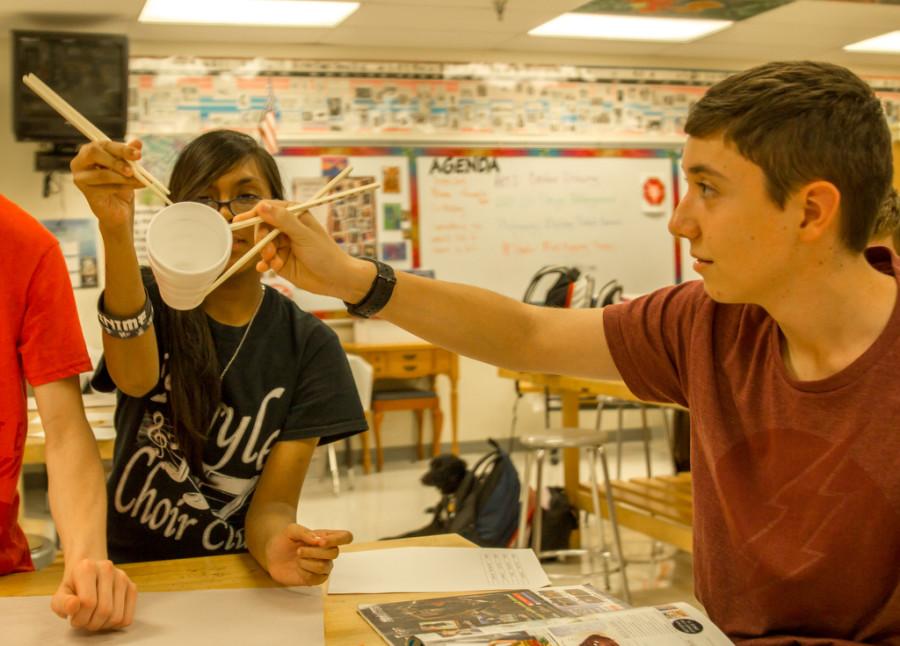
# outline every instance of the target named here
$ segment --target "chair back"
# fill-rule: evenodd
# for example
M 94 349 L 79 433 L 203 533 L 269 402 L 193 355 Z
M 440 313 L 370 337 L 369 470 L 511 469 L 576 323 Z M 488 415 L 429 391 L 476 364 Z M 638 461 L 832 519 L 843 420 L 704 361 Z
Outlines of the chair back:
M 374 380 L 374 370 L 371 364 L 360 356 L 348 353 L 347 357 L 362 406 L 365 411 L 371 410 L 371 406 Z

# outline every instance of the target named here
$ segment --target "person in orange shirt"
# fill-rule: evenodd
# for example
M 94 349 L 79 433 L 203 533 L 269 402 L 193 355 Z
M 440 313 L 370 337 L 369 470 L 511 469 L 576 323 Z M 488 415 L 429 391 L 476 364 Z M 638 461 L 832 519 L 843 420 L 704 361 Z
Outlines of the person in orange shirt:
M 136 598 L 136 585 L 107 559 L 106 526 L 106 501 L 103 470 L 95 440 L 85 416 L 78 375 L 92 368 L 83 338 L 66 265 L 57 241 L 39 222 L 6 198 L 0 195 L 0 220 L 4 225 L 0 240 L 0 337 L 0 461 L 0 575 L 33 570 L 28 543 L 17 520 L 20 501 L 17 488 L 27 430 L 25 380 L 33 387 L 46 438 L 45 449 L 51 508 L 64 550 L 65 564 L 63 579 L 52 599 L 51 609 L 74 627 L 95 630 L 121 628 L 132 623 Z

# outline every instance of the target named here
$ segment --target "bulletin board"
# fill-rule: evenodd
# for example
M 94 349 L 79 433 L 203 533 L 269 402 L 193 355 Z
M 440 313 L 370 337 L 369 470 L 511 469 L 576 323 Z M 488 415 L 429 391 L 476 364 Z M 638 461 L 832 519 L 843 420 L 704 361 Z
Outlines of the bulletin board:
M 222 127 L 254 132 L 265 108 L 274 103 L 280 140 L 306 142 L 433 142 L 489 142 L 516 145 L 584 144 L 598 142 L 615 145 L 678 143 L 683 139 L 683 126 L 689 107 L 705 93 L 707 87 L 731 74 L 726 70 L 518 64 L 193 57 L 131 57 L 129 81 L 129 131 L 134 135 L 196 133 Z M 866 77 L 882 100 L 889 124 L 900 124 L 900 89 L 897 77 Z

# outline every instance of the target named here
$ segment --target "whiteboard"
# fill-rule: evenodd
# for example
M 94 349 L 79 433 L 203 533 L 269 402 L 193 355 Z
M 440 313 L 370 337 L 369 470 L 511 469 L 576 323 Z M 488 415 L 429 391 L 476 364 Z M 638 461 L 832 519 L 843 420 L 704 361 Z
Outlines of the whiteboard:
M 668 157 L 551 157 L 531 156 L 480 158 L 423 156 L 416 159 L 422 267 L 435 270 L 437 278 L 485 287 L 521 300 L 532 276 L 544 265 L 574 265 L 595 277 L 598 287 L 610 279 L 617 279 L 629 294 L 644 293 L 675 282 L 674 242 L 666 227 L 673 205 L 673 161 Z

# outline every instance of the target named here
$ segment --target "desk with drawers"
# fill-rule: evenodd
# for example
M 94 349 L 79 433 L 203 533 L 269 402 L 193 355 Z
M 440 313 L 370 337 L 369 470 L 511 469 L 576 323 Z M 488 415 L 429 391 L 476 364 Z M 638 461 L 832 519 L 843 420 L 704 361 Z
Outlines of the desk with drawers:
M 428 377 L 433 390 L 435 379 L 438 375 L 446 375 L 450 384 L 450 401 L 452 438 L 451 449 L 454 454 L 458 454 L 458 396 L 457 385 L 459 369 L 459 359 L 457 354 L 446 349 L 425 343 L 374 344 L 366 343 L 343 343 L 346 353 L 360 356 L 372 365 L 375 379 L 387 378 L 408 379 Z

